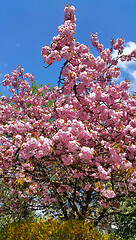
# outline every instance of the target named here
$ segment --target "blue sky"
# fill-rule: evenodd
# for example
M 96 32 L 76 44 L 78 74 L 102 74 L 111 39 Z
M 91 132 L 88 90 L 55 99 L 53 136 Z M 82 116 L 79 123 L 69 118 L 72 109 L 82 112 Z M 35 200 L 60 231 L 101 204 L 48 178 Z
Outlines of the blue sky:
M 66 4 L 74 5 L 76 9 L 77 25 L 75 38 L 77 42 L 83 43 L 89 45 L 93 54 L 96 55 L 95 50 L 91 44 L 90 35 L 93 32 L 98 32 L 98 36 L 101 43 L 103 43 L 105 48 L 110 47 L 110 42 L 111 38 L 116 39 L 119 37 L 125 37 L 126 47 L 125 51 L 128 52 L 135 48 L 136 48 L 136 19 L 135 15 L 136 11 L 136 0 L 56 0 L 58 1 L 52 0 L 48 1 L 44 0 L 0 0 L 0 31 L 1 35 L 0 40 L 0 83 L 3 80 L 6 73 L 11 73 L 12 70 L 16 68 L 18 64 L 25 69 L 25 72 L 29 72 L 35 74 L 35 80 L 41 83 L 50 83 L 55 86 L 57 82 L 61 66 L 61 62 L 53 64 L 50 68 L 46 69 L 42 68 L 43 60 L 41 56 L 41 49 L 46 44 L 50 44 L 52 37 L 57 35 L 57 29 L 59 25 L 63 24 L 64 16 L 64 8 Z M 136 90 L 136 62 L 126 65 L 120 64 L 121 69 L 124 71 L 124 75 L 121 75 L 121 80 L 126 74 L 132 82 L 131 91 Z M 0 84 L 0 93 L 7 95 L 6 89 Z

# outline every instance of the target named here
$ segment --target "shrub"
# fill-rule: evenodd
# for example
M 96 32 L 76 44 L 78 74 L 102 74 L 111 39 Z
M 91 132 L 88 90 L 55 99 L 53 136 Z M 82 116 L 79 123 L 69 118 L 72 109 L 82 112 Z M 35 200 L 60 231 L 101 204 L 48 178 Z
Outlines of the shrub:
M 109 240 L 117 239 L 116 237 L 109 235 L 103 234 L 95 228 L 91 222 L 86 224 L 84 221 L 74 220 L 69 220 L 65 221 L 57 219 L 56 220 L 52 219 L 48 219 L 48 222 L 43 219 L 37 219 L 33 220 L 29 219 L 31 220 L 24 220 L 16 222 L 10 223 L 7 227 L 3 228 L 3 229 L 0 234 L 1 240 L 34 240 L 32 239 L 39 240 L 70 240 L 79 240 L 77 239 L 84 240 L 106 240 L 111 239 Z

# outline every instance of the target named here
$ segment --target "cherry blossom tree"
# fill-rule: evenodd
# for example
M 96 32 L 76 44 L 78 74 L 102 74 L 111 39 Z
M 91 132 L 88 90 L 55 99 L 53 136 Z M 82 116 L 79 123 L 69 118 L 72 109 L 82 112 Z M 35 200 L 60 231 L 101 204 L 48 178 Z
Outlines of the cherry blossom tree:
M 56 61 L 63 61 L 58 81 L 58 86 L 51 89 L 45 85 L 40 88 L 33 94 L 29 81 L 33 81 L 34 75 L 25 72 L 20 66 L 10 74 L 6 74 L 3 82 L 3 86 L 8 86 L 12 97 L 1 96 L 0 113 L 0 164 L 1 186 L 8 186 L 9 190 L 8 195 L 1 197 L 1 214 L 8 212 L 21 214 L 20 202 L 25 208 L 35 209 L 53 205 L 60 208 L 66 220 L 71 217 L 81 219 L 94 219 L 96 225 L 103 219 L 120 213 L 123 214 L 123 204 L 126 198 L 133 198 L 136 194 L 136 97 L 135 93 L 130 97 L 129 90 L 130 82 L 126 79 L 119 84 L 115 83 L 115 79 L 119 78 L 120 72 L 118 65 L 118 61 L 130 61 L 136 59 L 136 48 L 128 55 L 123 55 L 124 43 L 124 39 L 120 38 L 115 41 L 111 39 L 111 49 L 105 49 L 98 39 L 97 33 L 92 33 L 91 38 L 92 44 L 97 50 L 100 56 L 96 57 L 90 52 L 90 47 L 76 42 L 74 37 L 76 25 L 75 10 L 73 6 L 67 5 L 64 10 L 65 14 L 64 20 L 64 24 L 58 27 L 58 35 L 53 38 L 50 46 L 45 45 L 42 49 L 41 54 L 44 60 L 44 68 L 50 67 Z M 116 57 L 112 55 L 113 49 L 117 52 Z

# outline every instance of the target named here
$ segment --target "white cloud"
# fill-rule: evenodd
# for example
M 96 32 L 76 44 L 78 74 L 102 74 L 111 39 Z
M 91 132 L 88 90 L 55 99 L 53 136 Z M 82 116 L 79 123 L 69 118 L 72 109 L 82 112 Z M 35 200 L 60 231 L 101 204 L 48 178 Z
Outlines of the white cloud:
M 136 89 L 136 61 L 132 61 L 134 60 L 127 62 L 123 62 L 119 60 L 118 65 L 118 66 L 123 74 L 122 73 L 123 77 L 125 75 L 127 79 L 129 79 L 131 81 L 131 85 L 129 91 L 132 94 Z M 125 46 L 123 53 L 123 55 L 127 55 L 131 53 L 135 48 L 136 50 L 136 43 L 131 41 L 130 41 L 126 43 Z M 114 59 L 117 55 L 117 51 L 113 51 L 113 57 Z
M 126 55 L 130 54 L 135 48 L 136 50 L 136 43 L 134 42 L 129 42 L 125 44 L 125 48 L 124 49 L 123 54 Z M 119 67 L 124 68 L 122 69 L 127 69 L 134 66 L 135 68 L 136 66 L 136 62 L 135 61 L 125 62 L 119 61 Z
M 124 49 L 123 54 L 130 54 L 135 48 L 136 50 L 136 43 L 131 41 L 129 41 L 129 42 L 125 44 L 125 48 Z
M 131 72 L 128 73 L 134 78 L 135 82 L 136 80 L 136 70 L 135 70 Z

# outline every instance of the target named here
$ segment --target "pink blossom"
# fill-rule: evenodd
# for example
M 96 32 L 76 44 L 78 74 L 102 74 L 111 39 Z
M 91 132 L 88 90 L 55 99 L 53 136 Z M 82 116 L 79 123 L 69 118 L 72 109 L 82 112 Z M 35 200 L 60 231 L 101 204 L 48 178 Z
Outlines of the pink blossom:
M 11 78 L 10 74 L 7 74 L 4 76 L 5 80 L 3 82 L 3 86 L 11 86 Z
M 108 190 L 104 190 L 102 194 L 103 196 L 109 199 L 114 198 L 116 195 L 114 191 L 109 189 Z
M 62 57 L 66 60 L 70 60 L 72 57 L 72 53 L 69 48 L 70 47 L 67 46 L 63 47 L 60 53 Z
M 88 148 L 90 147 L 83 146 L 81 150 L 81 153 L 79 155 L 82 160 L 87 160 L 88 162 L 93 158 L 94 150 L 93 148 Z
M 85 185 L 86 186 L 82 189 L 85 191 L 88 191 L 90 189 L 91 185 L 89 184 Z
M 74 23 L 76 20 L 74 13 L 75 11 L 75 7 L 73 6 L 65 6 L 65 7 L 64 11 L 65 15 L 64 21 L 70 20 Z
M 123 38 L 119 38 L 117 39 L 115 44 L 113 44 L 113 48 L 116 50 L 117 50 L 121 49 L 123 52 L 124 46 L 124 39 Z
M 92 33 L 91 36 L 92 45 L 97 48 L 97 51 L 102 52 L 103 50 L 103 45 L 99 43 L 99 40 L 97 40 L 98 38 L 97 32 L 96 34 Z
M 136 128 L 135 128 L 131 130 L 131 134 L 135 137 L 136 137 Z
M 111 169 L 110 169 L 107 171 L 105 171 L 103 167 L 99 165 L 97 169 L 98 169 L 98 173 L 100 174 L 100 178 L 105 180 L 109 180 L 111 178 L 110 175 Z
M 114 59 L 111 61 L 112 66 L 113 65 L 117 65 L 118 63 L 118 61 Z
M 26 78 L 29 78 L 29 81 L 33 81 L 35 77 L 33 77 L 35 76 L 29 73 L 28 73 L 24 74 L 25 79 Z
M 70 152 L 74 152 L 78 150 L 79 148 L 79 144 L 75 141 L 77 140 L 72 140 L 74 141 L 69 141 L 68 145 L 68 149 Z
M 136 58 L 136 49 L 135 49 L 131 52 L 130 56 L 131 54 L 131 58 L 132 57 Z
M 61 158 L 64 164 L 64 165 L 68 166 L 72 164 L 73 163 L 73 159 L 72 155 L 68 154 L 70 155 L 62 155 Z
M 110 62 L 111 60 L 111 53 L 109 49 L 105 49 L 105 50 L 101 52 L 101 58 L 106 62 Z
M 106 65 L 104 61 L 104 60 L 99 57 L 97 57 L 96 63 L 97 69 L 100 73 L 102 70 Z

